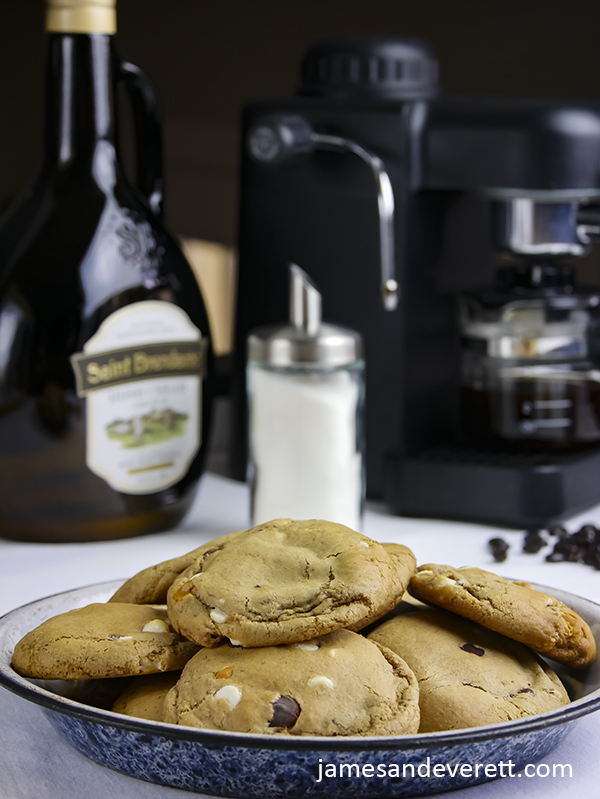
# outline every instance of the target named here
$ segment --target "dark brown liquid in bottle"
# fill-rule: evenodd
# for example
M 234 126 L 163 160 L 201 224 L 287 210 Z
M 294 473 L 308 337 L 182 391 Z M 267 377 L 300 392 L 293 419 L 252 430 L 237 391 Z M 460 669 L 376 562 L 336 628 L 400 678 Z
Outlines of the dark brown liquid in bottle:
M 205 337 L 209 334 L 207 316 L 196 280 L 177 245 L 139 193 L 126 180 L 114 151 L 114 63 L 109 35 L 54 34 L 50 37 L 44 163 L 34 187 L 9 215 L 0 231 L 0 536 L 33 541 L 79 541 L 116 538 L 167 529 L 179 521 L 190 506 L 202 469 L 208 434 L 212 387 L 212 362 L 209 356 L 207 379 L 202 381 L 201 444 L 186 473 L 177 483 L 151 493 L 128 493 L 115 490 L 86 466 L 86 399 L 77 394 L 70 356 L 81 351 L 105 319 L 119 309 L 148 299 L 178 305 Z

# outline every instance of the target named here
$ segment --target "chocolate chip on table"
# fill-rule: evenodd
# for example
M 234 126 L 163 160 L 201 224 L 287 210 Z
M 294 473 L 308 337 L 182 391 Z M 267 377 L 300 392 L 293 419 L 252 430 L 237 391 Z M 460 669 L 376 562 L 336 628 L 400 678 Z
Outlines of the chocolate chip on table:
M 493 538 L 489 540 L 488 545 L 496 562 L 503 562 L 506 558 L 509 545 L 503 538 Z
M 549 562 L 578 562 L 600 570 L 600 531 L 595 525 L 586 524 L 572 534 L 561 532 L 552 552 L 545 559 Z
M 541 535 L 539 530 L 528 530 L 525 535 L 523 545 L 523 552 L 532 554 L 539 552 L 547 543 L 546 539 Z
M 554 550 L 565 554 L 565 559 L 569 562 L 577 562 L 581 553 L 582 548 L 574 541 L 572 535 L 567 538 L 559 539 L 554 548 Z
M 279 696 L 272 704 L 273 710 L 273 714 L 269 724 L 270 727 L 282 727 L 290 730 L 295 724 L 300 714 L 301 710 L 299 705 L 294 698 L 286 696 Z
M 551 553 L 546 556 L 545 561 L 553 563 L 558 562 L 562 562 L 567 561 L 566 554 L 561 552 L 554 549 Z
M 559 539 L 552 552 L 546 558 L 546 562 L 577 562 L 580 552 L 580 547 L 573 543 L 570 538 Z
M 581 560 L 584 564 L 589 565 L 595 568 L 596 570 L 600 570 L 600 543 L 599 543 L 587 548 L 583 554 Z
M 465 643 L 459 647 L 464 651 L 481 657 L 485 654 L 485 650 L 482 648 L 475 645 L 471 643 Z
M 600 535 L 598 529 L 593 525 L 588 524 L 583 526 L 569 538 L 580 546 L 586 546 L 597 543 L 600 543 Z
M 553 537 L 557 537 L 561 538 L 566 537 L 569 535 L 568 531 L 561 525 L 554 525 L 549 527 L 547 531 L 549 535 Z

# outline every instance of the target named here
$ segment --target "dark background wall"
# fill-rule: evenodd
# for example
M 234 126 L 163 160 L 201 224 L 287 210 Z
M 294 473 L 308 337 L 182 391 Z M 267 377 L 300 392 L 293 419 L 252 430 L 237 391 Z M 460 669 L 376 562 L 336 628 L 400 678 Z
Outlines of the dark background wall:
M 235 237 L 236 181 L 239 111 L 246 100 L 260 96 L 288 94 L 295 90 L 300 59 L 308 43 L 315 37 L 342 34 L 421 36 L 430 41 L 441 62 L 441 83 L 447 94 L 600 99 L 600 0 L 334 0 L 119 0 L 117 46 L 121 53 L 143 67 L 155 79 L 164 105 L 168 188 L 168 218 L 176 232 L 233 244 Z M 44 51 L 43 0 L 0 0 L 0 208 L 4 208 L 34 173 L 40 154 Z

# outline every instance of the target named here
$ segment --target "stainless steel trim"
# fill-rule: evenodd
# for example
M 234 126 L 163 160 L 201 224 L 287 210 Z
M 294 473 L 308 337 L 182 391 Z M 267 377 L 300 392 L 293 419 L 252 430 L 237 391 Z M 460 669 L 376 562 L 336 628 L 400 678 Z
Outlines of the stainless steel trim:
M 381 287 L 382 300 L 385 310 L 392 311 L 396 309 L 398 304 L 400 287 L 396 279 L 395 268 L 395 250 L 394 217 L 395 207 L 393 189 L 383 161 L 375 154 L 356 142 L 342 137 L 317 133 L 313 133 L 310 140 L 321 149 L 343 152 L 351 152 L 361 158 L 371 169 L 377 186 L 378 198 L 380 252 Z

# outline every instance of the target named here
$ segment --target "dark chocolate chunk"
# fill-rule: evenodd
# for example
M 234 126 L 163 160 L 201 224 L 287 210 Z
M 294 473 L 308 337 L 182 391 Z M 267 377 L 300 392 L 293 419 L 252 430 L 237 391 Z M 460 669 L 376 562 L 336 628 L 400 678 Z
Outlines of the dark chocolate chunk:
M 269 724 L 270 727 L 282 727 L 290 730 L 295 724 L 301 712 L 301 708 L 294 698 L 286 696 L 279 696 L 272 704 L 273 710 L 273 714 Z
M 582 546 L 592 545 L 600 541 L 598 531 L 595 526 L 589 524 L 583 526 L 576 532 L 572 535 L 570 540 L 579 545 Z
M 543 547 L 547 545 L 547 541 L 543 537 L 538 530 L 527 531 L 524 539 L 523 550 L 526 553 L 538 553 Z
M 562 538 L 569 535 L 567 530 L 561 525 L 554 525 L 548 528 L 548 533 L 550 536 Z
M 593 566 L 595 569 L 600 570 L 600 544 L 596 544 L 587 548 L 584 552 L 581 557 L 581 562 L 587 565 Z
M 560 552 L 555 549 L 550 554 L 546 556 L 545 560 L 552 563 L 559 562 L 563 562 L 567 560 L 565 553 Z
M 459 647 L 464 651 L 481 657 L 485 654 L 485 650 L 482 648 L 471 643 L 465 643 Z
M 570 537 L 559 539 L 554 548 L 554 553 L 559 553 L 564 556 L 562 560 L 570 562 L 577 562 L 582 548 Z
M 509 545 L 503 538 L 494 538 L 489 540 L 488 545 L 496 562 L 501 562 L 506 560 Z

